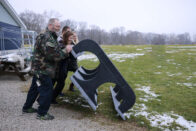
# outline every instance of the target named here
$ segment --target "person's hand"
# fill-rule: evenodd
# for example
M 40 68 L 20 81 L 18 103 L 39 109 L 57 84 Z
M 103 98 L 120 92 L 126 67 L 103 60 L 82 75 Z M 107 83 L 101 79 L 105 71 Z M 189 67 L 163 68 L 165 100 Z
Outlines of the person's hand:
M 66 48 L 66 50 L 69 54 L 72 50 L 72 45 L 67 45 Z

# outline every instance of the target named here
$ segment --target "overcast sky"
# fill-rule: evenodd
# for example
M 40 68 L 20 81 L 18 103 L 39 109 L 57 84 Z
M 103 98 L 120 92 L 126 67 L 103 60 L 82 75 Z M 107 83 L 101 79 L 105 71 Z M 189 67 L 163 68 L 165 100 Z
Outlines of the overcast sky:
M 196 34 L 196 0 L 8 0 L 9 2 L 14 8 L 18 14 L 26 10 L 30 10 L 39 13 L 43 13 L 44 11 L 48 11 L 53 10 L 60 13 L 62 15 L 61 20 L 66 19 L 71 19 L 75 21 L 81 21 L 86 22 L 90 25 L 96 25 L 103 29 L 107 31 L 115 27 L 119 27 L 123 26 L 126 30 L 130 30 L 143 32 L 166 33 L 180 33 L 189 32 L 192 36 L 192 34 Z

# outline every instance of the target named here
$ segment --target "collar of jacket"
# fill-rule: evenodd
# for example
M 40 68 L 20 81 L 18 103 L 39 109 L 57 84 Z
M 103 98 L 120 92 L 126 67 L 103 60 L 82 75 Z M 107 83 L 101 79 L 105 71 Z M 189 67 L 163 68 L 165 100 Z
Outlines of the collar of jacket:
M 58 37 L 56 33 L 57 32 L 51 31 L 47 28 L 46 27 L 46 32 L 50 32 L 48 33 L 56 40 Z

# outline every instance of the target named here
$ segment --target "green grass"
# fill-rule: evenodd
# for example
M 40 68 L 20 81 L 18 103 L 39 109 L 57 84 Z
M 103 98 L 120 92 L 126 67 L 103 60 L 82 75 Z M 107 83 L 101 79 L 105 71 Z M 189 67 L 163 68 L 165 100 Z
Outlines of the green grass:
M 175 48 L 170 48 L 173 46 L 157 45 L 140 45 L 136 46 L 129 45 L 131 46 L 102 46 L 102 47 L 106 53 L 112 53 L 116 52 L 121 53 L 144 53 L 145 55 L 132 59 L 131 58 L 125 59 L 125 62 L 120 62 L 113 60 L 114 64 L 121 73 L 124 78 L 133 89 L 137 97 L 136 101 L 136 105 L 145 104 L 147 108 L 147 113 L 157 113 L 161 114 L 174 112 L 172 113 L 182 116 L 187 120 L 196 122 L 196 47 L 195 50 Z M 70 82 L 70 77 L 73 73 L 69 73 L 69 75 L 66 81 L 66 86 L 63 91 L 66 95 L 64 99 L 70 100 L 67 102 L 63 102 L 61 98 L 57 100 L 63 104 L 68 104 L 70 108 L 78 111 L 83 113 L 88 116 L 94 117 L 98 114 L 102 115 L 105 117 L 114 121 L 121 121 L 121 118 L 117 117 L 114 108 L 112 99 L 109 87 L 115 85 L 111 83 L 102 84 L 98 90 L 98 104 L 101 103 L 98 108 L 95 114 L 90 108 L 82 107 L 81 104 L 88 105 L 85 101 L 80 95 L 78 90 L 74 93 L 67 91 L 67 87 Z M 146 127 L 151 130 L 162 130 L 157 127 L 152 127 L 148 119 L 141 115 L 137 116 L 132 115 L 130 119 L 127 120 L 130 122 L 137 122 L 138 125 Z M 139 99 L 140 98 L 144 98 L 145 94 L 143 91 L 135 90 L 141 86 L 150 86 L 152 91 L 158 95 L 160 95 L 157 98 L 151 99 L 146 102 Z M 88 69 L 96 68 L 99 63 L 88 60 L 83 60 L 78 63 Z M 174 131 L 178 127 L 183 130 L 184 127 L 174 122 L 166 128 Z M 133 106 L 135 107 L 129 112 L 140 111 L 140 107 Z M 191 89 L 182 83 L 192 83 Z M 168 51 L 176 51 L 173 53 L 165 53 Z M 153 48 L 149 49 L 146 48 Z

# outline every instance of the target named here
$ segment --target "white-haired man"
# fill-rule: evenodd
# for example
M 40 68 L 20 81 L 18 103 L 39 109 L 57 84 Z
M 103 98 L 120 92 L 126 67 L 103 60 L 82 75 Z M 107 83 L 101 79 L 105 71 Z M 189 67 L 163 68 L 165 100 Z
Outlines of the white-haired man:
M 72 48 L 71 46 L 66 46 L 66 48 L 62 49 L 59 46 L 57 40 L 57 35 L 60 29 L 60 23 L 58 19 L 54 18 L 53 18 L 49 20 L 48 25 L 45 32 L 40 34 L 36 39 L 36 43 L 35 43 L 33 55 L 32 60 L 32 71 L 34 74 L 31 86 L 28 92 L 26 101 L 23 107 L 23 112 L 26 113 L 32 113 L 37 112 L 37 118 L 43 120 L 50 120 L 54 119 L 54 116 L 50 115 L 48 112 L 50 105 L 52 97 L 53 89 L 52 78 L 56 77 L 55 76 L 56 66 L 58 62 L 59 61 L 69 56 L 69 52 L 71 52 Z M 37 98 L 38 96 L 39 94 L 39 97 L 38 101 L 39 105 L 38 110 L 33 108 L 33 104 Z

